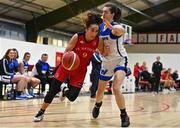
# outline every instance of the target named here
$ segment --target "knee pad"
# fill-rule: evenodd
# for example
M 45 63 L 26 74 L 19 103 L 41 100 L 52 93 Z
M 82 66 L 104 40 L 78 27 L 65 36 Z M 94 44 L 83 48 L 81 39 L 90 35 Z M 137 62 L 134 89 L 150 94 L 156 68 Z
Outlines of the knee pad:
M 72 96 L 67 98 L 72 102 L 74 102 L 75 101 L 77 97 L 74 97 Z
M 48 92 L 45 97 L 44 100 L 45 103 L 51 103 L 54 98 L 56 94 L 52 94 Z

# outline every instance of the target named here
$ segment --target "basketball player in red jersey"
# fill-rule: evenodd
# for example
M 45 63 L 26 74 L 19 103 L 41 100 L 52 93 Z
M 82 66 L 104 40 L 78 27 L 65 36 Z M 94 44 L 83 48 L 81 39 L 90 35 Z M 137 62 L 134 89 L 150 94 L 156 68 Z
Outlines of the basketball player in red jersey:
M 44 99 L 44 102 L 41 108 L 37 114 L 34 118 L 34 122 L 39 122 L 43 119 L 44 113 L 46 109 L 52 101 L 55 96 L 58 92 L 62 91 L 63 95 L 69 99 L 70 101 L 74 101 L 78 96 L 83 84 L 85 76 L 87 71 L 87 67 L 89 64 L 94 52 L 98 48 L 102 55 L 104 50 L 103 46 L 103 42 L 99 38 L 98 33 L 99 29 L 99 25 L 102 23 L 102 19 L 98 16 L 97 15 L 92 13 L 88 13 L 87 15 L 87 19 L 85 19 L 85 23 L 86 27 L 84 33 L 78 33 L 73 36 L 70 40 L 66 49 L 65 52 L 72 51 L 73 51 L 79 56 L 80 60 L 80 66 L 76 69 L 71 71 L 67 70 L 61 65 L 59 67 L 56 72 L 54 76 L 54 79 L 52 83 L 50 91 L 47 94 Z M 68 78 L 68 87 L 63 84 L 61 84 L 67 80 Z

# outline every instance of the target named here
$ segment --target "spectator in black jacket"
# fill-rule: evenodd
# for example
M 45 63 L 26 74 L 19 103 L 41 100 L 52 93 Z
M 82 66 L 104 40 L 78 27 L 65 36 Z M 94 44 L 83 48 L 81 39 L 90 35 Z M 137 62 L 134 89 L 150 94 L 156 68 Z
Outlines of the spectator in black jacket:
M 45 86 L 47 82 L 50 86 L 51 80 L 51 78 L 49 77 L 51 74 L 50 72 L 51 68 L 49 64 L 47 63 L 48 57 L 48 55 L 46 54 L 42 54 L 41 58 L 42 59 L 38 61 L 34 67 L 32 71 L 32 76 L 36 77 L 36 78 L 40 79 L 42 87 L 41 86 L 41 91 L 44 95 L 46 89 Z
M 175 82 L 176 83 L 180 86 L 180 79 L 177 78 L 179 78 L 178 71 L 176 69 L 172 74 L 171 76 L 172 78 Z
M 153 91 L 151 90 L 153 89 L 155 84 L 155 80 L 151 73 L 150 74 L 147 68 L 147 67 L 144 67 L 144 68 L 140 75 L 140 80 L 145 81 L 147 81 L 149 83 L 148 86 L 149 84 L 148 89 L 152 89 L 149 91 Z
M 152 67 L 152 71 L 155 78 L 155 87 L 154 90 L 155 88 L 154 92 L 155 90 L 158 94 L 159 90 L 159 87 L 161 75 L 161 72 L 163 68 L 162 62 L 161 64 L 160 60 L 160 56 L 159 56 L 155 59 L 157 60 L 153 63 Z

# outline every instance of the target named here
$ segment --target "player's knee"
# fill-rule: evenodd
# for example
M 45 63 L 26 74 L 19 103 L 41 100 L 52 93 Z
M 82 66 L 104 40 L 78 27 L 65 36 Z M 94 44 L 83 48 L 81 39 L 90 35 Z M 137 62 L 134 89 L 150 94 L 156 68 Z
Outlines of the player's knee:
M 47 103 L 51 103 L 54 98 L 56 94 L 53 94 L 48 92 L 46 96 L 45 97 L 44 102 Z
M 72 102 L 74 102 L 76 100 L 77 96 L 71 96 L 67 98 Z
M 115 96 L 117 94 L 120 93 L 120 91 L 119 87 L 113 87 L 113 92 Z

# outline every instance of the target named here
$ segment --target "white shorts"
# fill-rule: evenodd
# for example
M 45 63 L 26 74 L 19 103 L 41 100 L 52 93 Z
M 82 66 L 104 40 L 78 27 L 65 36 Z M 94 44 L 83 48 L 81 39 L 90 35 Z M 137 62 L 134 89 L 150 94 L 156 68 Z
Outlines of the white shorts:
M 14 76 L 4 75 L 0 75 L 0 81 L 4 83 L 11 83 L 11 81 L 13 77 Z
M 128 58 L 126 57 L 121 58 L 117 57 L 115 58 L 114 58 L 108 61 L 106 60 L 107 61 L 102 61 L 102 65 L 100 73 L 100 75 L 99 79 L 102 80 L 107 81 L 111 79 L 116 71 L 121 70 L 125 71 L 126 72 L 127 65 L 128 61 Z

